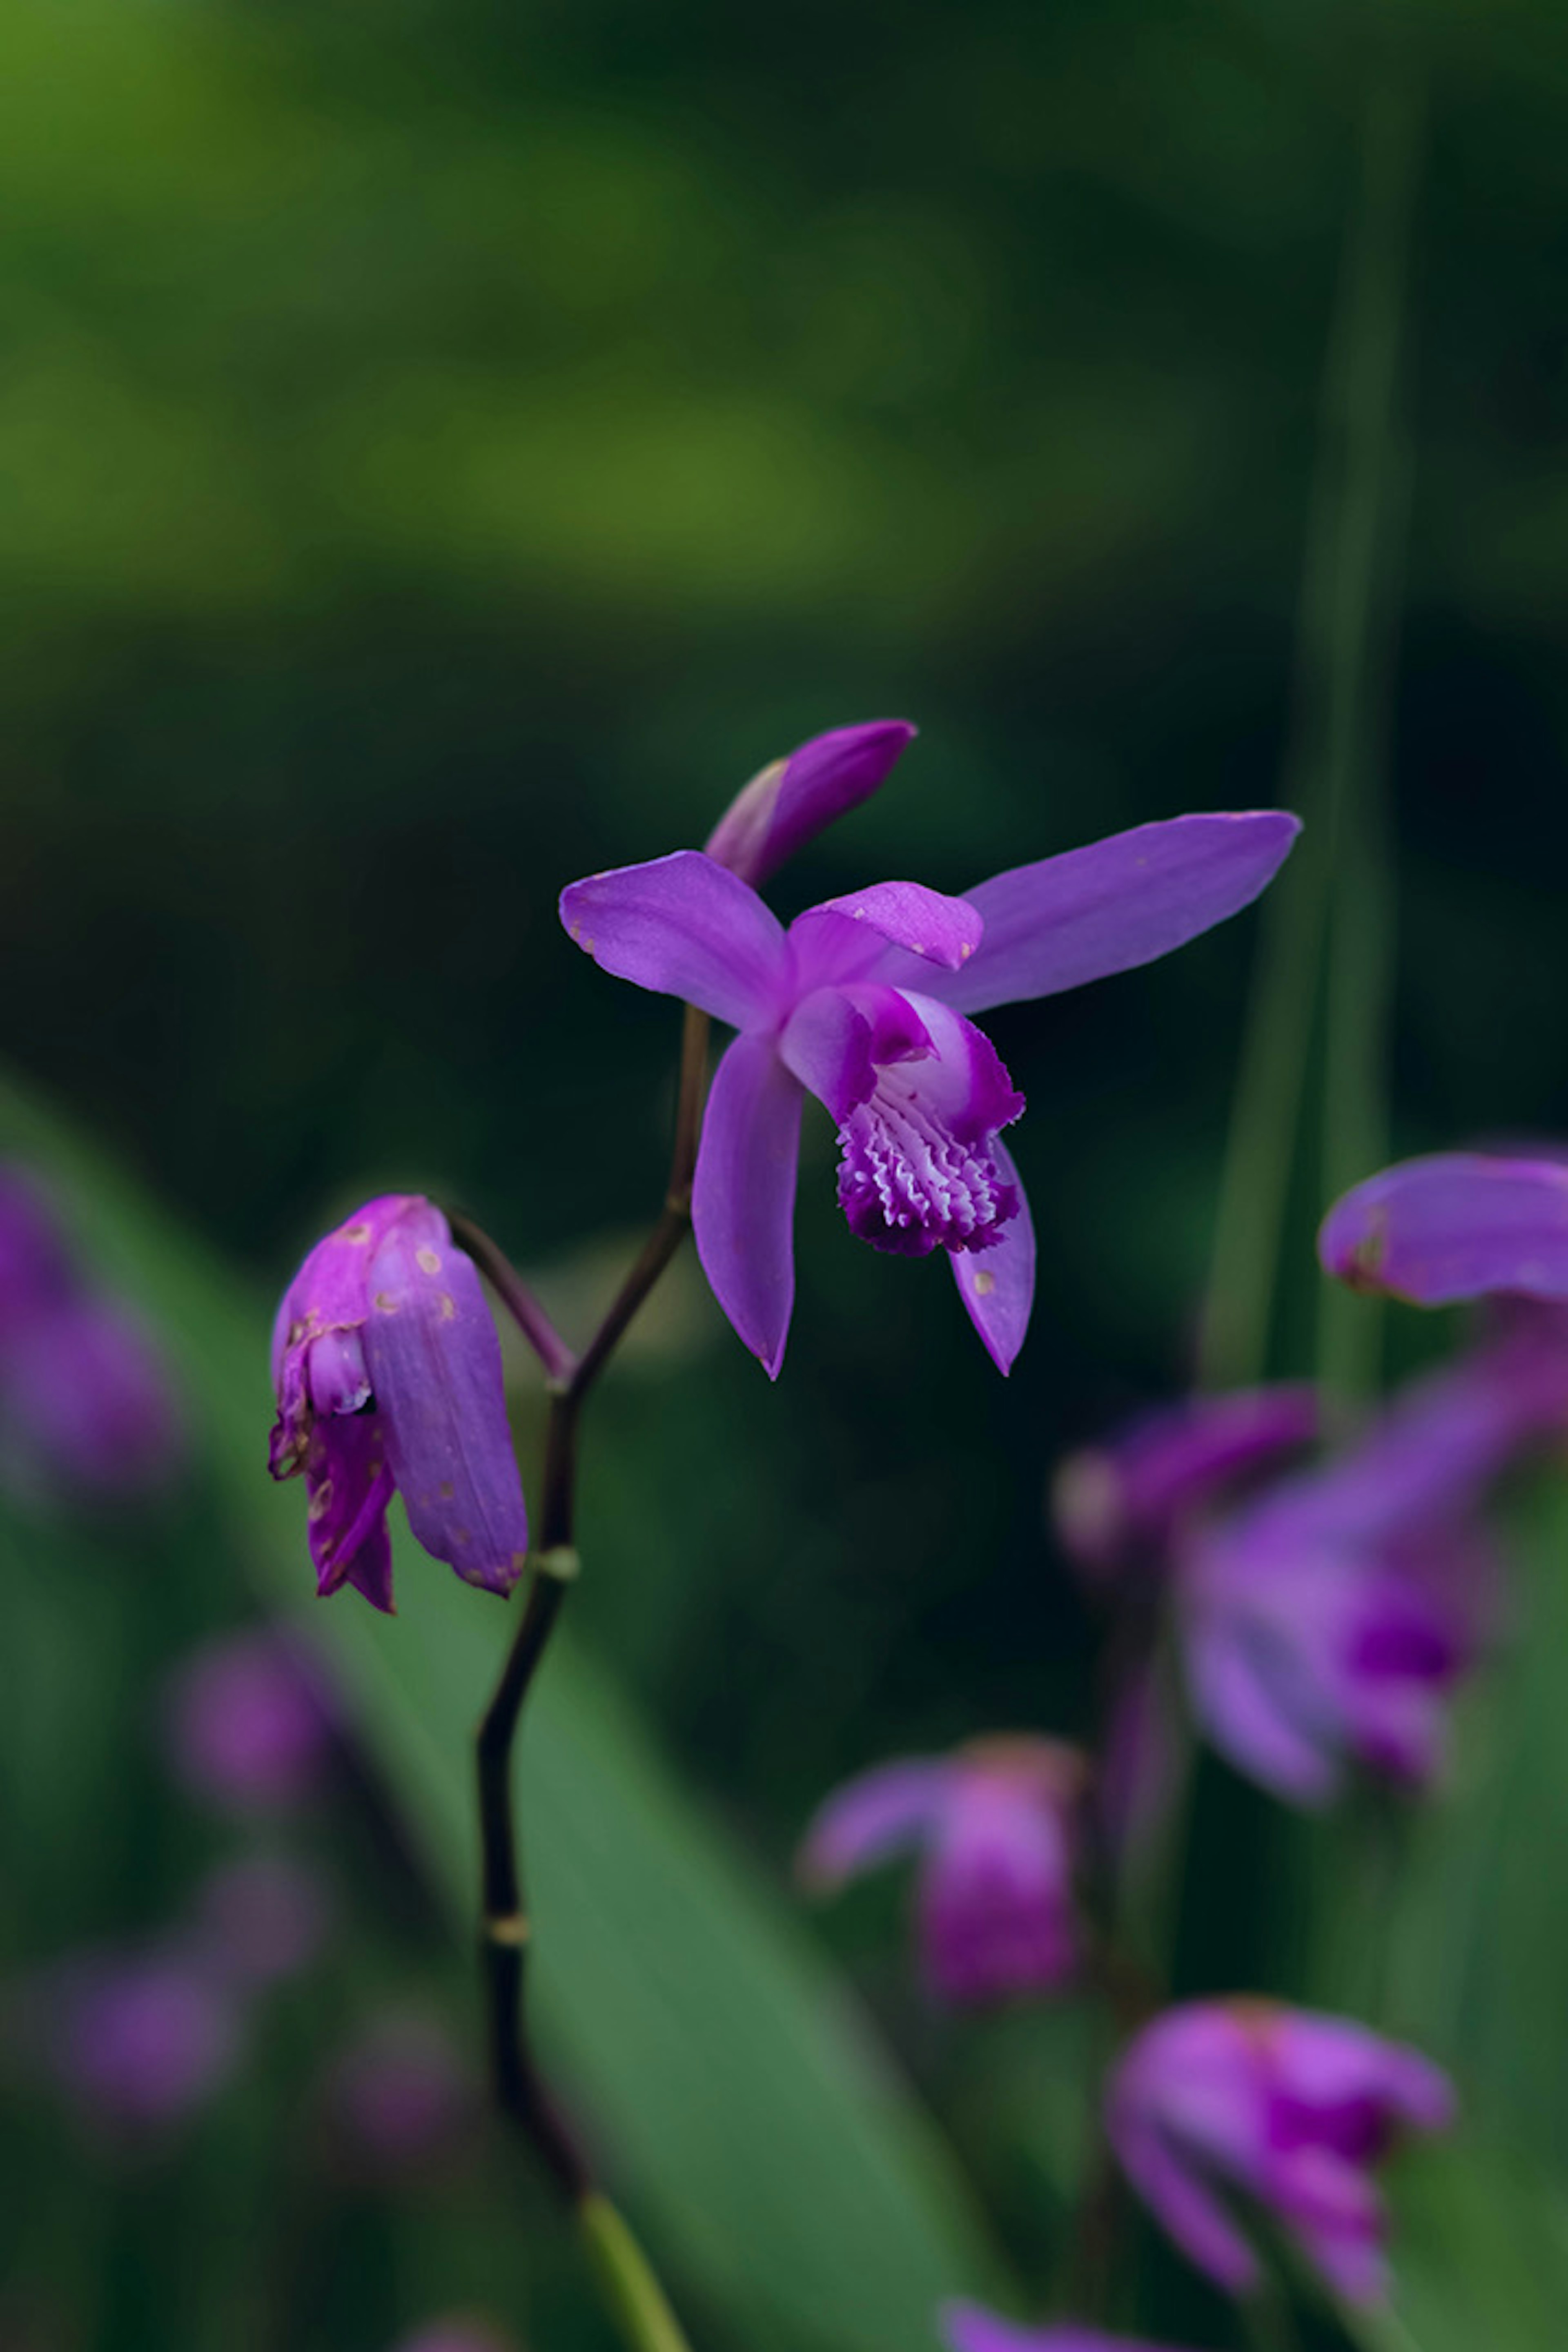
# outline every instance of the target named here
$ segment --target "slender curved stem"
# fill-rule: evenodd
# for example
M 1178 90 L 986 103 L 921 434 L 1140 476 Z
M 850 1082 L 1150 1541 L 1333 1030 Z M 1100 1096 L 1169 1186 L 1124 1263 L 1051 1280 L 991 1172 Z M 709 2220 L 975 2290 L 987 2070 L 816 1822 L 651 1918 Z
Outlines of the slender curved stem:
M 688 1007 L 684 1025 L 675 1139 L 665 1209 L 582 1356 L 574 1356 L 494 1244 L 467 1219 L 453 1221 L 454 1237 L 475 1256 L 540 1356 L 552 1381 L 532 1581 L 521 1623 L 478 1734 L 476 1747 L 481 1843 L 483 1946 L 493 2083 L 498 2104 L 531 2143 L 565 2200 L 575 2210 L 609 2307 L 637 2352 L 684 2352 L 684 2340 L 652 2270 L 621 2216 L 597 2189 L 588 2164 L 550 2098 L 533 2054 L 527 2024 L 527 1957 L 531 1934 L 516 1828 L 512 1762 L 520 1718 L 577 1568 L 574 1537 L 578 1426 L 584 1401 L 625 1332 L 676 1254 L 688 1230 L 707 1068 L 708 1017 Z

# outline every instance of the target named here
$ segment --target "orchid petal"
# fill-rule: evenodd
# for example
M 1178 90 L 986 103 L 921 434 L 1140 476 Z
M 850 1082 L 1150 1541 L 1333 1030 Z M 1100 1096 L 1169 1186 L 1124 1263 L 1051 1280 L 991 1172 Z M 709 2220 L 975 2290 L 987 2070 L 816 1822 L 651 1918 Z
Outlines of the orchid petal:
M 1272 879 L 1300 829 L 1298 819 L 1279 811 L 1185 816 L 1131 829 L 1085 847 L 1000 874 L 964 894 L 984 920 L 984 940 L 960 972 L 921 984 L 966 1013 L 1055 993 L 1146 963 L 1175 949 L 1248 905 Z
M 694 1236 L 700 1262 L 717 1299 L 743 1343 L 758 1356 L 771 1378 L 776 1378 L 784 1355 L 794 1297 L 793 1219 L 797 1171 L 802 1088 L 767 1039 L 742 1034 L 719 1062 L 707 1104 L 695 1175 L 692 1205 Z
M 917 731 L 907 721 L 884 719 L 832 730 L 805 741 L 785 759 L 768 763 L 739 793 L 706 843 L 706 855 L 749 883 L 757 887 L 816 835 L 875 793 Z
M 384 1461 L 384 1431 L 378 1414 L 334 1417 L 315 1424 L 304 1466 L 309 1501 L 309 1541 L 321 1598 L 350 1583 L 384 1613 L 394 1613 L 391 1549 L 385 1516 L 395 1489 L 392 1475 Z
M 877 1066 L 921 1056 L 932 1051 L 931 1035 L 905 994 L 890 988 L 867 985 L 851 989 L 829 987 L 815 990 L 796 1006 L 781 1037 L 778 1049 L 787 1067 L 840 1123 L 874 1091 Z
M 567 887 L 560 900 L 561 919 L 572 939 L 605 971 L 655 992 L 671 994 L 741 1029 L 773 1026 L 788 1004 L 788 961 L 783 928 L 749 887 L 701 852 L 679 851 L 661 858 L 594 876 Z
M 999 1230 L 996 1241 L 983 1252 L 956 1251 L 949 1253 L 952 1273 L 961 1298 L 978 1334 L 999 1370 L 1006 1376 L 1025 1339 L 1032 1308 L 1036 1275 L 1036 1241 L 1027 1199 L 1010 1152 L 998 1138 L 989 1147 L 1004 1182 L 1016 1191 L 1017 1205 L 1014 1214 Z
M 914 1758 L 889 1762 L 858 1776 L 832 1794 L 819 1809 L 803 1842 L 796 1867 L 804 1883 L 816 1892 L 827 1892 L 921 1843 L 934 1825 L 954 1780 L 954 1768 L 944 1759 Z
M 449 1563 L 464 1580 L 504 1595 L 524 1569 L 529 1535 L 521 1486 L 507 1419 L 501 1349 L 473 1262 L 451 1242 L 445 1218 L 427 1202 L 401 1221 L 372 1259 L 365 1352 L 391 1465 L 416 1538 L 427 1551 Z
M 1194 1711 L 1209 1740 L 1237 1769 L 1289 1801 L 1308 1808 L 1322 1807 L 1336 1794 L 1342 1781 L 1341 1753 L 1346 1727 L 1321 1719 L 1322 1700 L 1313 1693 L 1310 1663 L 1297 1656 L 1286 1634 L 1217 1612 L 1201 1617 L 1187 1635 L 1184 1658 Z
M 798 916 L 789 933 L 804 981 L 811 986 L 859 977 L 879 961 L 882 950 L 890 946 L 948 972 L 960 972 L 979 950 L 985 928 L 973 904 L 910 882 L 891 880 L 826 901 Z
M 1422 1306 L 1439 1306 L 1496 1291 L 1523 1293 L 1542 1299 L 1568 1300 L 1568 1167 L 1559 1162 L 1452 1152 L 1401 1162 L 1353 1188 L 1332 1207 L 1320 1230 L 1319 1255 L 1325 1270 L 1360 1290 L 1387 1293 Z
M 1037 1788 L 1012 1780 L 1006 1774 L 973 1768 L 958 1775 L 931 1843 L 920 1887 L 921 1941 L 932 1990 L 946 2001 L 975 2003 L 1058 1990 L 1077 1967 L 1080 1950 L 1071 1899 L 1072 1856 L 1063 1811 Z

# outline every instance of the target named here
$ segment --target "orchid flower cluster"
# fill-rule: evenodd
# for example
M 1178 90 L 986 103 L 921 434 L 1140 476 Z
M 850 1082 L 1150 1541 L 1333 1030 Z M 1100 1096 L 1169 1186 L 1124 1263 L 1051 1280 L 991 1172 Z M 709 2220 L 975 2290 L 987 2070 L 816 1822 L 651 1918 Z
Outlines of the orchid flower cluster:
M 688 1007 L 683 1118 L 666 1217 L 600 1332 L 581 1356 L 566 1346 L 489 1237 L 417 1194 L 378 1195 L 314 1245 L 286 1290 L 274 1328 L 272 1475 L 305 1479 L 310 1549 L 321 1595 L 351 1586 L 380 1612 L 394 1608 L 388 1507 L 399 1492 L 416 1541 L 465 1581 L 503 1599 L 526 1580 L 530 1598 L 479 1744 L 487 1959 L 499 2091 L 615 2267 L 627 2241 L 533 2069 L 521 2000 L 524 1916 L 506 1779 L 516 1718 L 571 1574 L 575 1419 L 584 1392 L 687 1227 L 722 1315 L 771 1380 L 782 1373 L 794 1305 L 794 1210 L 807 1099 L 826 1110 L 837 1148 L 837 1197 L 852 1237 L 898 1257 L 946 1256 L 963 1309 L 997 1371 L 1012 1370 L 1030 1323 L 1037 1256 L 1023 1175 L 1008 1141 L 1026 1103 L 976 1016 L 1149 963 L 1243 908 L 1269 884 L 1299 828 L 1281 812 L 1178 816 L 989 877 L 956 898 L 907 879 L 870 883 L 782 922 L 760 893 L 789 856 L 884 783 L 914 731 L 889 720 L 821 735 L 752 779 L 706 843 L 574 882 L 560 898 L 567 938 L 606 973 Z M 1237 1769 L 1288 1804 L 1321 1809 L 1367 1776 L 1414 1792 L 1442 1776 L 1450 1697 L 1498 1633 L 1507 1580 L 1488 1510 L 1497 1483 L 1568 1420 L 1568 1328 L 1546 1310 L 1498 1321 L 1458 1363 L 1409 1387 L 1362 1431 L 1337 1435 L 1317 1392 L 1301 1384 L 1187 1399 L 1066 1462 L 1054 1485 L 1056 1534 L 1092 1594 L 1140 1632 L 1098 1758 L 1039 1727 L 980 1734 L 952 1751 L 877 1764 L 826 1800 L 802 1844 L 801 1878 L 819 1894 L 902 1854 L 917 1856 L 916 1943 L 929 1996 L 952 2008 L 1107 1991 L 1122 2032 L 1101 2102 L 1104 2144 L 1126 2179 L 1190 2261 L 1235 2298 L 1252 2297 L 1266 2275 L 1252 2221 L 1268 2213 L 1333 2297 L 1369 2305 L 1387 2292 L 1386 2219 L 1373 2171 L 1399 2137 L 1447 2125 L 1455 2095 L 1431 2061 L 1355 2021 L 1244 1994 L 1176 2000 L 1145 1985 L 1128 2001 L 1113 1898 L 1130 1853 L 1167 1802 L 1188 1721 Z M 1331 1271 L 1427 1300 L 1505 1289 L 1568 1304 L 1568 1171 L 1555 1165 L 1442 1160 L 1380 1179 L 1331 1215 L 1322 1244 Z M 531 1535 L 481 1267 L 542 1361 L 552 1397 L 540 1524 Z M 953 2352 L 1099 2352 L 1118 2341 L 1074 2322 L 1030 2331 L 967 2303 L 932 2318 Z M 652 2292 L 640 2253 L 619 2271 L 621 2308 Z M 731 1030 L 702 1104 L 707 1023 Z M 287 1739 L 267 1770 L 290 1769 Z

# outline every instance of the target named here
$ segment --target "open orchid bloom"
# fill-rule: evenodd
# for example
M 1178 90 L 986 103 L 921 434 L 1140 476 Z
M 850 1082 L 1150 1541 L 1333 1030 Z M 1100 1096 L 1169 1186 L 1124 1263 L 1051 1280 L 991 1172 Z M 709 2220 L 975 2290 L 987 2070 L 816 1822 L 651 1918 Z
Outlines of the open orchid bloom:
M 1552 1159 L 1506 1158 L 1453 1152 L 1401 1162 L 1355 1187 L 1332 1207 L 1321 1228 L 1318 1251 L 1326 1271 L 1361 1290 L 1387 1293 L 1415 1304 L 1435 1307 L 1500 1292 L 1560 1302 L 1568 1301 L 1568 1162 Z
M 798 1866 L 807 1886 L 828 1891 L 899 1853 L 920 1850 L 919 1938 L 926 1979 L 936 1996 L 953 2004 L 990 2002 L 1017 1995 L 1058 1991 L 1077 1971 L 1081 1947 L 1072 1887 L 1086 1768 L 1078 1751 L 1044 1738 L 1016 1734 L 977 1740 L 946 1757 L 902 1759 L 876 1769 L 849 1782 L 825 1803 L 805 1840 Z
M 1030 2327 L 1007 2320 L 976 2304 L 956 2300 L 942 2306 L 938 2315 L 940 2331 L 951 2352 L 1174 2352 L 1174 2348 L 1114 2336 L 1068 2321 Z
M 836 1120 L 841 1154 L 837 1195 L 852 1230 L 874 1246 L 907 1255 L 946 1252 L 966 1309 L 998 1368 L 1007 1371 L 1024 1338 L 1033 1297 L 1036 1247 L 1021 1183 L 1000 1133 L 1021 1115 L 1025 1101 L 970 1013 L 1069 989 L 1163 955 L 1249 903 L 1273 877 L 1300 827 L 1289 814 L 1263 814 L 1179 817 L 997 876 L 957 899 L 907 882 L 886 882 L 816 906 L 785 929 L 737 874 L 689 850 L 587 878 L 564 890 L 560 913 L 570 936 L 608 972 L 693 1004 L 739 1031 L 719 1065 L 706 1110 L 692 1200 L 696 1246 L 710 1285 L 739 1336 L 775 1377 L 783 1359 L 794 1298 L 793 1223 L 802 1101 L 812 1092 Z
M 1352 1765 L 1417 1788 L 1441 1771 L 1451 1691 L 1485 1646 L 1497 1615 L 1501 1570 L 1479 1513 L 1489 1486 L 1568 1408 L 1568 1351 L 1521 1333 L 1411 1387 L 1355 1444 L 1320 1466 L 1285 1478 L 1255 1501 L 1194 1529 L 1179 1549 L 1173 1580 L 1184 1658 L 1194 1708 L 1210 1738 L 1241 1769 L 1291 1802 L 1319 1806 L 1337 1795 Z
M 917 731 L 905 720 L 883 720 L 835 730 L 807 740 L 784 759 L 769 763 L 743 787 L 704 845 L 707 856 L 757 887 L 818 833 L 868 797 L 878 789 Z
M 1321 1422 L 1317 1391 L 1310 1383 L 1282 1383 L 1214 1396 L 1194 1396 L 1142 1415 L 1107 1442 L 1068 1456 L 1053 1480 L 1051 1505 L 1058 1537 L 1079 1568 L 1096 1578 L 1144 1563 L 1159 1566 L 1179 1529 L 1195 1515 L 1276 1469 L 1316 1438 Z
M 1270 2210 L 1333 2291 L 1352 2304 L 1376 2303 L 1386 2292 L 1385 2214 L 1371 2173 L 1402 2131 L 1444 2129 L 1452 2120 L 1455 2099 L 1446 2076 L 1426 2058 L 1349 2021 L 1257 2000 L 1198 2001 L 1163 2012 L 1137 2036 L 1116 2068 L 1108 2093 L 1108 2129 L 1119 2160 L 1131 2183 L 1189 2258 L 1233 2295 L 1247 2294 L 1260 2283 L 1260 2264 L 1232 2206 L 1233 2192 Z
M 323 1596 L 350 1582 L 380 1610 L 392 1611 L 392 1567 L 386 1513 L 395 1489 L 402 1492 L 415 1538 L 466 1581 L 505 1595 L 523 1571 L 528 1538 L 524 1499 L 507 1420 L 500 1346 L 474 1265 L 454 1244 L 441 1212 L 418 1196 L 380 1196 L 314 1247 L 285 1293 L 273 1335 L 273 1374 L 279 1409 L 269 1455 L 274 1477 L 306 1476 L 311 1554 Z

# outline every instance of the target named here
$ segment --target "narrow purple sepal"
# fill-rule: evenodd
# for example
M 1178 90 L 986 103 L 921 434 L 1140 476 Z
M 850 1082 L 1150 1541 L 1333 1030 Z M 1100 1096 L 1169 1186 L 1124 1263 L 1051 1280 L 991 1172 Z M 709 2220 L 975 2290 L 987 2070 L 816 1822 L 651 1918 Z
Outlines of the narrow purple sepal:
M 793 1228 L 803 1095 L 799 1083 L 780 1060 L 770 1040 L 743 1035 L 731 1042 L 715 1071 L 703 1124 L 693 1188 L 693 1234 L 700 1259 L 715 1297 L 742 1340 L 775 1379 L 782 1364 L 793 1307 L 795 1281 Z
M 1436 1307 L 1495 1292 L 1517 1293 L 1545 1300 L 1568 1301 L 1568 1165 L 1551 1160 L 1503 1159 L 1454 1152 L 1404 1161 L 1354 1187 L 1331 1208 L 1321 1227 L 1318 1254 L 1326 1271 L 1357 1289 L 1390 1294 L 1417 1305 Z
M 560 899 L 560 918 L 571 939 L 604 970 L 653 992 L 671 994 L 740 1029 L 774 1025 L 790 1003 L 790 961 L 782 927 L 752 889 L 700 852 L 679 851 L 665 857 L 595 875 L 567 887 Z
M 1298 818 L 1279 811 L 1185 816 L 1138 827 L 1087 846 L 1000 874 L 963 894 L 984 918 L 984 942 L 962 971 L 936 984 L 933 992 L 966 1013 L 1058 992 L 1143 964 L 1178 948 L 1249 904 L 1273 878 L 1300 830 Z
M 797 1870 L 803 1884 L 815 1892 L 828 1892 L 918 1844 L 931 1826 L 945 1798 L 953 1769 L 945 1759 L 912 1758 L 895 1760 L 861 1774 L 833 1793 L 822 1805 L 806 1832 L 797 1857 Z
M 918 730 L 903 720 L 882 720 L 834 730 L 805 741 L 785 759 L 769 763 L 736 796 L 705 845 L 707 856 L 757 887 L 828 824 L 869 797 L 879 788 Z
M 425 1549 L 451 1565 L 462 1580 L 504 1596 L 523 1572 L 529 1541 L 525 1505 L 505 1409 L 504 1376 L 500 1341 L 473 1262 L 453 1244 L 445 1218 L 427 1202 L 405 1215 L 382 1244 L 371 1263 L 364 1347 L 390 1469 L 403 1496 L 414 1534 Z
M 997 1370 L 1006 1377 L 1026 1337 L 1036 1283 L 1037 1243 L 1026 1195 L 1011 1153 L 999 1138 L 993 1138 L 989 1148 L 1003 1186 L 1016 1202 L 1012 1215 L 1001 1227 L 993 1246 L 982 1252 L 951 1251 L 949 1259 L 958 1293 L 975 1329 Z
M 1156 2346 L 1145 2340 L 1115 2336 L 1069 2321 L 1030 2326 L 1009 2321 L 976 2304 L 955 2300 L 941 2306 L 937 2315 L 939 2330 L 952 2352 L 1176 2352 L 1176 2347 Z

